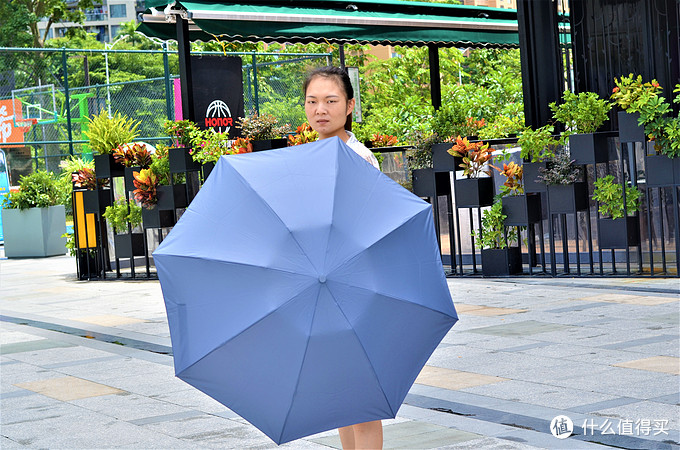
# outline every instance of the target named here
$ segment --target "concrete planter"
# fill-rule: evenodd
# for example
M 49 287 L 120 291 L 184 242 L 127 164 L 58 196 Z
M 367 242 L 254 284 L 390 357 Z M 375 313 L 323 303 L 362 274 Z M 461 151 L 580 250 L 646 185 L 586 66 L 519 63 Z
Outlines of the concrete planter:
M 2 223 L 4 235 L 4 242 L 5 256 L 9 258 L 18 258 L 43 257 L 66 254 L 66 238 L 60 237 L 66 232 L 65 219 L 65 207 L 60 205 L 44 208 L 31 208 L 26 210 L 12 209 L 2 209 Z

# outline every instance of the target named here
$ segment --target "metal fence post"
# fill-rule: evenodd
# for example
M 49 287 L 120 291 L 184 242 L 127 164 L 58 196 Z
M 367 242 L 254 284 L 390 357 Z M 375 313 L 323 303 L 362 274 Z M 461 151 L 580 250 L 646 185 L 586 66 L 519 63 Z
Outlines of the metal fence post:
M 255 106 L 255 110 L 259 116 L 260 111 L 259 108 L 258 82 L 257 79 L 257 62 L 256 55 L 254 52 L 252 55 L 253 78 L 254 100 Z
M 174 101 L 173 91 L 171 87 L 170 80 L 169 62 L 168 53 L 167 42 L 163 42 L 163 61 L 164 65 L 165 87 L 166 106 L 167 110 L 167 116 L 169 120 L 174 120 L 174 110 L 173 105 L 175 102 L 171 100 L 171 96 Z
M 64 84 L 65 106 L 67 122 L 67 132 L 69 144 L 69 153 L 72 157 L 74 155 L 73 146 L 72 127 L 71 120 L 70 101 L 70 97 L 68 81 L 67 55 L 65 46 L 62 49 L 62 61 L 64 77 Z M 45 161 L 47 166 L 47 155 L 45 155 Z

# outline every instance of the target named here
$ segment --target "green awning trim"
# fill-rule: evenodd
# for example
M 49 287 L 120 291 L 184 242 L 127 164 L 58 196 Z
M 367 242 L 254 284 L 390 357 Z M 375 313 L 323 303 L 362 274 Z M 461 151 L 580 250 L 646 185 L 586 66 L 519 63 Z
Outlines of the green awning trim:
M 146 34 L 166 39 L 175 39 L 174 13 L 185 12 L 190 19 L 190 39 L 208 40 L 259 41 L 360 43 L 407 45 L 420 45 L 433 43 L 444 46 L 466 46 L 517 47 L 519 43 L 517 28 L 516 11 L 502 9 L 391 0 L 385 1 L 351 0 L 311 1 L 307 0 L 252 2 L 180 1 L 169 7 L 166 0 L 147 0 L 146 4 L 159 9 L 143 15 L 143 22 L 138 30 Z

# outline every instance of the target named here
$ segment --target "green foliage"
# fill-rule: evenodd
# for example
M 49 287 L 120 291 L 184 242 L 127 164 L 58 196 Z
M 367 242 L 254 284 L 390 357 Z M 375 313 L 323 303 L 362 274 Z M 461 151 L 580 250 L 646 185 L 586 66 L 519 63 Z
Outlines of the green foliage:
M 508 116 L 504 114 L 500 114 L 492 122 L 488 123 L 478 131 L 477 136 L 481 139 L 496 139 L 508 137 L 514 134 L 518 134 L 524 127 L 524 120 L 523 115 L 516 114 Z
M 562 149 L 555 152 L 553 156 L 546 158 L 547 166 L 545 169 L 541 168 L 538 179 L 542 181 L 547 185 L 567 185 L 579 181 L 582 177 L 582 168 L 579 166 L 574 166 L 569 153 L 566 149 Z
M 528 128 L 523 131 L 518 140 L 518 144 L 521 148 L 521 156 L 525 161 L 536 162 L 541 162 L 548 158 L 552 157 L 558 144 L 558 140 L 552 136 L 554 129 L 551 125 L 546 125 L 535 130 Z
M 632 112 L 639 112 L 640 116 L 639 122 L 645 126 L 645 132 L 649 138 L 655 141 L 655 147 L 657 150 L 671 158 L 680 157 L 680 116 L 672 117 L 671 115 L 672 111 L 670 106 L 663 97 L 654 92 L 648 90 L 641 93 L 637 100 L 632 103 L 628 110 Z M 680 93 L 680 83 L 674 87 L 674 93 Z M 675 103 L 678 99 L 676 96 Z
M 472 234 L 475 238 L 475 247 L 482 249 L 486 248 L 493 249 L 503 249 L 507 247 L 504 232 L 505 231 L 504 220 L 508 217 L 502 213 L 502 201 L 496 201 L 491 208 L 485 210 L 482 215 L 481 224 L 480 228 L 477 232 Z M 511 226 L 507 231 L 507 238 L 511 243 L 517 240 L 516 230 Z
M 102 110 L 100 114 L 89 120 L 89 129 L 85 134 L 90 140 L 89 145 L 92 150 L 100 154 L 111 154 L 119 145 L 133 141 L 138 136 L 137 129 L 139 125 L 139 121 L 131 120 L 116 111 L 112 117 L 109 117 L 106 110 Z
M 202 164 L 209 162 L 216 163 L 222 155 L 232 154 L 232 152 L 229 146 L 229 140 L 228 133 L 222 133 L 216 132 L 212 127 L 192 134 L 192 148 L 191 152 L 193 160 Z
M 550 103 L 550 107 L 553 112 L 553 117 L 558 121 L 566 125 L 568 129 L 571 133 L 594 133 L 608 118 L 607 114 L 611 108 L 611 104 L 605 100 L 600 98 L 596 93 L 590 92 L 582 92 L 577 95 L 567 90 L 563 93 L 562 104 L 558 105 L 554 102 Z
M 19 190 L 15 192 L 11 192 L 5 199 L 6 207 L 24 210 L 30 208 L 43 208 L 58 205 L 65 205 L 70 202 L 70 198 L 71 186 L 70 179 L 56 177 L 54 173 L 43 170 L 38 170 L 30 174 L 22 177 L 19 179 Z
M 131 199 L 128 201 L 122 198 L 115 201 L 113 205 L 107 206 L 103 216 L 107 221 L 109 225 L 113 226 L 117 232 L 126 232 L 127 230 L 128 222 L 134 228 L 142 223 L 142 208 L 139 206 Z
M 77 172 L 81 170 L 86 169 L 95 170 L 94 160 L 86 161 L 79 157 L 73 156 L 69 156 L 60 162 L 59 166 L 62 170 L 61 176 L 65 177 L 70 179 L 73 172 Z
M 606 177 L 598 179 L 594 182 L 594 192 L 592 198 L 599 202 L 599 212 L 605 216 L 615 219 L 622 218 L 624 214 L 623 186 L 614 182 L 614 175 L 607 175 Z M 641 193 L 635 186 L 626 186 L 625 195 L 626 193 L 626 211 L 630 216 L 639 210 L 639 206 Z
M 611 98 L 613 102 L 624 110 L 629 110 L 630 107 L 638 101 L 643 94 L 655 94 L 662 89 L 659 84 L 655 79 L 650 82 L 643 83 L 641 74 L 635 78 L 631 72 L 628 77 L 622 76 L 620 81 L 615 78 L 614 81 L 616 86 L 613 88 Z
M 28 22 L 27 30 L 32 36 L 32 47 L 43 47 L 52 24 L 62 22 L 72 22 L 78 24 L 83 24 L 85 17 L 85 11 L 93 7 L 93 0 L 79 0 L 76 2 L 68 2 L 64 0 L 14 0 L 10 2 L 15 8 L 15 13 L 20 13 L 22 22 Z M 72 37 L 84 31 L 79 27 L 69 27 L 67 30 L 67 37 Z M 41 34 L 36 23 L 44 18 L 47 18 L 46 26 Z
M 283 137 L 292 131 L 289 124 L 281 124 L 277 118 L 273 115 L 265 113 L 259 115 L 254 110 L 250 117 L 238 118 L 235 123 L 235 127 L 242 130 L 243 136 L 251 140 L 264 140 L 275 139 Z
M 77 255 L 75 238 L 75 233 L 68 233 L 68 232 L 61 235 L 62 238 L 66 238 L 66 242 L 65 246 L 68 250 L 70 256 L 75 256 Z
M 171 120 L 166 120 L 163 125 L 163 131 L 172 138 L 173 144 L 177 147 L 187 147 L 191 145 L 191 140 L 192 134 L 199 130 L 195 123 L 187 119 L 175 121 Z

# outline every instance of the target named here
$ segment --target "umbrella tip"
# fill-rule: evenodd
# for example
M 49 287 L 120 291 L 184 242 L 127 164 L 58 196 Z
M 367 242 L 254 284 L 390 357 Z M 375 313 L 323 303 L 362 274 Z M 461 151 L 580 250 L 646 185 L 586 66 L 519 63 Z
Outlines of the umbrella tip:
M 319 278 L 318 277 L 320 283 L 326 283 L 327 279 L 325 275 L 320 275 Z

